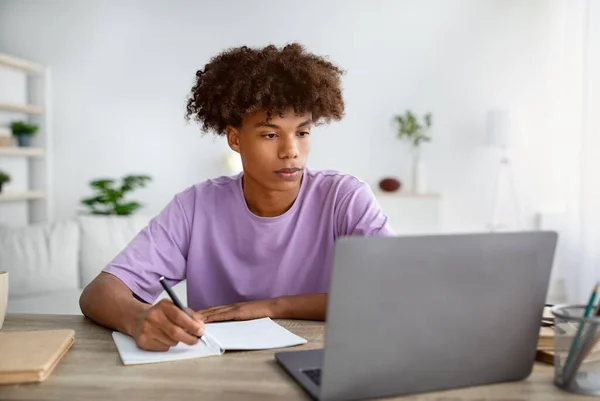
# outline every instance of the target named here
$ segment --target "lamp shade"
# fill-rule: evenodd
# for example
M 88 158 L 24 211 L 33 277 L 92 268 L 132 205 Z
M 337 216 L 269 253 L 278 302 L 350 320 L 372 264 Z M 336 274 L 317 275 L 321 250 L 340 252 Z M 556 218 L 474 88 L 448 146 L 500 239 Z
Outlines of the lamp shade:
M 487 135 L 486 142 L 488 146 L 492 147 L 505 148 L 510 147 L 511 143 L 510 138 L 511 127 L 510 114 L 507 110 L 498 109 L 488 111 L 486 125 L 486 129 Z
M 225 168 L 228 172 L 232 174 L 236 174 L 242 171 L 243 167 L 241 159 L 239 153 L 233 151 L 229 151 L 224 155 L 223 162 Z

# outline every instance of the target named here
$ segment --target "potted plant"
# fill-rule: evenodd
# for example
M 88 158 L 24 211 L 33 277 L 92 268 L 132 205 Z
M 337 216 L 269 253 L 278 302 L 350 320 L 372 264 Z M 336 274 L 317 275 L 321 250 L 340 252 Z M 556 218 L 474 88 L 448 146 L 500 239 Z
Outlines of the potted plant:
M 421 147 L 423 142 L 430 142 L 431 138 L 428 134 L 430 128 L 432 124 L 432 116 L 430 112 L 423 116 L 421 121 L 419 117 L 408 109 L 405 113 L 394 116 L 397 126 L 397 137 L 403 141 L 408 142 L 410 152 L 412 156 L 412 192 L 417 193 L 425 192 L 425 167 L 421 157 Z
M 22 147 L 27 147 L 31 146 L 31 137 L 37 133 L 39 127 L 37 125 L 28 123 L 24 121 L 13 121 L 11 125 L 12 134 L 17 138 L 18 145 Z
M 129 175 L 122 178 L 122 182 L 117 186 L 114 179 L 100 179 L 91 181 L 90 186 L 97 192 L 91 197 L 82 199 L 81 203 L 89 207 L 91 214 L 98 215 L 132 215 L 142 205 L 138 202 L 125 200 L 125 194 L 132 191 L 137 188 L 145 187 L 146 183 L 151 180 L 151 177 L 144 175 Z
M 7 183 L 11 181 L 11 177 L 6 173 L 1 170 L 0 171 L 0 193 L 2 193 L 2 188 L 4 183 Z

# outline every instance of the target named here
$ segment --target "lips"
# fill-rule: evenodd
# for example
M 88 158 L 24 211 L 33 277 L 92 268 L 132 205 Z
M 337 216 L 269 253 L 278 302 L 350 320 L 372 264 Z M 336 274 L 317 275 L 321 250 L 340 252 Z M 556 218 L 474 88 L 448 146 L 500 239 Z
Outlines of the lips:
M 289 174 L 294 173 L 301 170 L 300 168 L 285 168 L 275 171 L 276 173 Z

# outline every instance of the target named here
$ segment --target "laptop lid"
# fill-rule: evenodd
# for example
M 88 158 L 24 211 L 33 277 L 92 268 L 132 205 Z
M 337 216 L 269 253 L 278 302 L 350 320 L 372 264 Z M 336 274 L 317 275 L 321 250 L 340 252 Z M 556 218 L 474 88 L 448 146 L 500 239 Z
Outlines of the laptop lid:
M 540 323 L 547 292 L 557 239 L 557 234 L 550 232 L 520 232 L 402 237 L 350 237 L 339 239 L 335 247 L 332 283 L 330 290 L 320 400 L 352 399 L 406 394 L 523 379 L 529 375 L 534 363 Z

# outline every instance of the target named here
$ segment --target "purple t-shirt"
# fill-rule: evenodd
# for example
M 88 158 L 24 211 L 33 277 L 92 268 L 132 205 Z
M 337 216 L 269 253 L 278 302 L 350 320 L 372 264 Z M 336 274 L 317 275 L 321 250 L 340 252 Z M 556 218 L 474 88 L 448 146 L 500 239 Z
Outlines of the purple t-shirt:
M 120 278 L 135 294 L 151 304 L 163 290 L 158 280 L 163 275 L 171 286 L 186 279 L 188 306 L 195 310 L 244 301 L 271 298 L 279 296 L 328 292 L 335 239 L 344 236 L 393 235 L 370 187 L 356 177 L 332 171 L 314 171 L 305 169 L 298 197 L 289 210 L 277 217 L 258 217 L 247 208 L 242 189 L 242 173 L 233 177 L 218 177 L 190 187 L 177 195 L 114 259 L 104 270 Z

